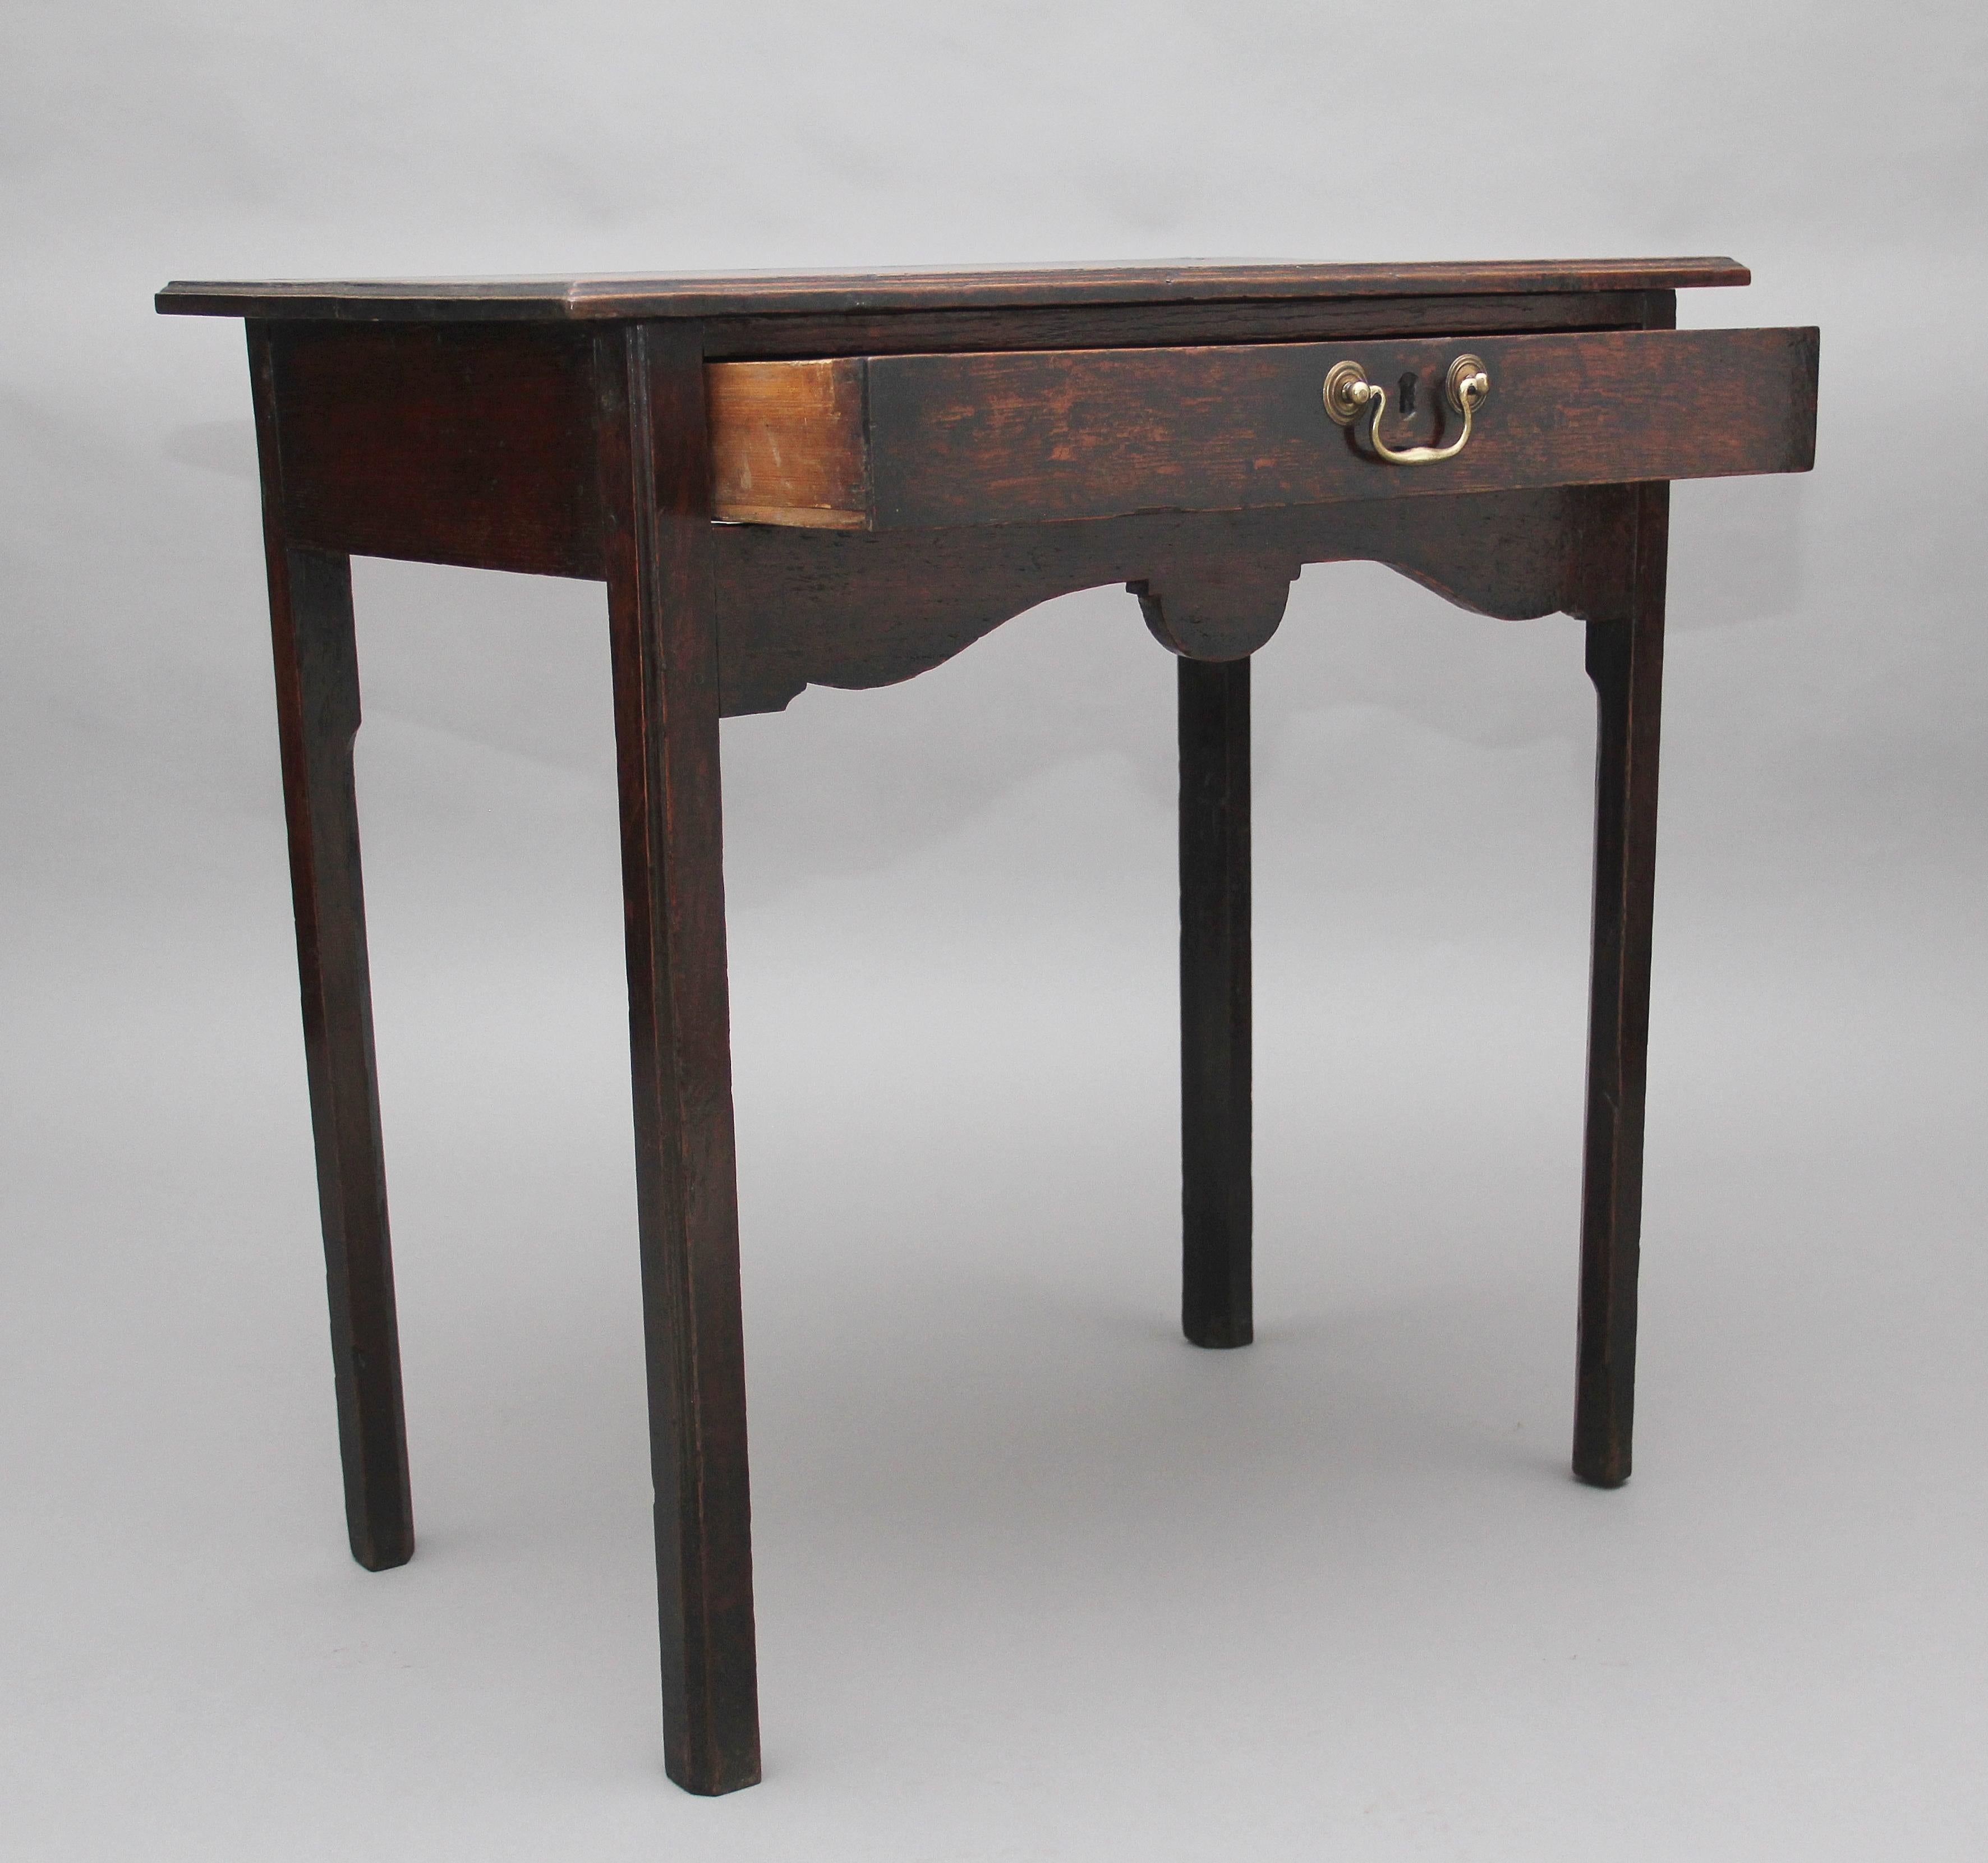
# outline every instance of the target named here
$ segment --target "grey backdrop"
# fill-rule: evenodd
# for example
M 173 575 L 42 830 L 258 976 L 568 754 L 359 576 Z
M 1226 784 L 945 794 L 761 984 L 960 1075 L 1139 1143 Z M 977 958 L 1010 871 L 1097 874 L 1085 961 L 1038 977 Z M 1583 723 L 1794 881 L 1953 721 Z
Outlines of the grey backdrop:
M 1980 6 L 14 4 L 1 26 L 5 1230 L 0 1230 L 0 1801 L 9 1855 L 46 1858 L 1920 1858 L 1980 1855 L 1985 1791 L 1981 1103 L 1984 129 Z M 1564 1475 L 1571 1380 L 1592 732 L 1573 622 L 1493 624 L 1366 566 L 1307 571 L 1257 675 L 1259 1344 L 1201 1355 L 1178 1341 L 1171 827 L 1172 673 L 1121 590 L 1036 610 L 915 684 L 725 727 L 729 878 L 768 1781 L 698 1803 L 659 1763 L 604 603 L 590 587 L 365 563 L 357 573 L 367 719 L 360 764 L 420 1554 L 370 1576 L 343 1548 L 239 327 L 165 320 L 149 295 L 167 278 L 1275 254 L 1311 259 L 1731 252 L 1756 268 L 1747 292 L 1686 295 L 1686 324 L 1816 322 L 1824 329 L 1819 465 L 1807 479 L 1685 486 L 1676 495 L 1635 1480 L 1601 1495 Z

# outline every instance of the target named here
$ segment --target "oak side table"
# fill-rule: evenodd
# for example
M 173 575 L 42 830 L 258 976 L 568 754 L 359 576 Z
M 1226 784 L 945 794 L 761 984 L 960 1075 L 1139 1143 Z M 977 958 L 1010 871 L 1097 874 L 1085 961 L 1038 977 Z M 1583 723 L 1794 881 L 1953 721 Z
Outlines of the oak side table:
M 1372 266 L 1207 263 L 945 272 L 167 286 L 160 311 L 245 319 L 256 414 L 285 790 L 350 1543 L 369 1569 L 402 1564 L 414 1550 L 351 758 L 360 716 L 348 560 L 355 553 L 604 581 L 613 661 L 667 1770 L 693 1793 L 722 1794 L 760 1777 L 719 806 L 719 718 L 780 709 L 810 683 L 863 688 L 914 677 L 1036 603 L 1085 587 L 1124 582 L 1178 664 L 1185 1334 L 1199 1346 L 1242 1347 L 1252 1339 L 1249 657 L 1273 634 L 1303 564 L 1354 558 L 1381 561 L 1480 614 L 1582 617 L 1599 712 L 1591 991 L 1573 1467 L 1582 1480 L 1612 1487 L 1629 1476 L 1668 481 L 1807 469 L 1813 462 L 1818 340 L 1814 329 L 1676 330 L 1676 289 L 1749 282 L 1728 259 Z

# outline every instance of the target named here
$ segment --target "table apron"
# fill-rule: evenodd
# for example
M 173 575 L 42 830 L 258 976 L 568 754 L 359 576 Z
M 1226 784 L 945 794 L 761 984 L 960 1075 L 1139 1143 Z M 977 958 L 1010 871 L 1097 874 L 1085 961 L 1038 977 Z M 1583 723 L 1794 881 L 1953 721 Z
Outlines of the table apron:
M 1817 334 L 1800 330 L 1621 330 L 1078 350 L 914 354 L 710 364 L 715 516 L 739 516 L 742 495 L 780 526 L 896 532 L 1052 526 L 1147 514 L 1263 513 L 1445 495 L 1804 470 L 1814 460 Z M 583 578 L 603 576 L 590 344 L 559 328 L 269 326 L 286 524 L 299 543 L 327 550 Z M 1440 465 L 1405 468 L 1375 456 L 1368 417 L 1341 428 L 1324 411 L 1322 380 L 1334 362 L 1351 360 L 1391 396 L 1384 431 L 1395 448 L 1444 441 L 1458 421 L 1442 398 L 1444 371 L 1466 350 L 1482 358 L 1492 385 L 1466 450 Z M 741 461 L 760 477 L 741 491 Z

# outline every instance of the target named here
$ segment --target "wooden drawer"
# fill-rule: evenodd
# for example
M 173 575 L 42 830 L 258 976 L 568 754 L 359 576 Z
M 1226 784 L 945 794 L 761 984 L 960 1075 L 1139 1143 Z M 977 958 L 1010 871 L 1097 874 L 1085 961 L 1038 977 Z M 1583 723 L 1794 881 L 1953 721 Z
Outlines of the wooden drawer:
M 905 355 L 712 364 L 707 373 L 718 518 L 734 522 L 878 529 L 1092 519 L 1140 512 L 1250 509 L 1393 496 L 1807 470 L 1813 463 L 1818 338 L 1814 328 L 1706 331 L 1648 330 L 1196 347 Z M 1334 364 L 1350 359 L 1388 395 L 1382 438 L 1395 448 L 1449 443 L 1462 424 L 1443 393 L 1451 363 L 1466 353 L 1480 358 L 1491 385 L 1464 451 L 1439 464 L 1398 466 L 1374 455 L 1367 413 L 1342 427 L 1327 414 L 1323 383 Z

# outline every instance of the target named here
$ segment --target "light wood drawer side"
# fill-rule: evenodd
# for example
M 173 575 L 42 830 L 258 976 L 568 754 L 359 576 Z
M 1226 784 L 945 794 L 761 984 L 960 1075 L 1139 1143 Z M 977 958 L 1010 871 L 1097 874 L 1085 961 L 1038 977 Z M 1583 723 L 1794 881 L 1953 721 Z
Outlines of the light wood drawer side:
M 858 357 L 819 360 L 745 361 L 715 365 L 707 369 L 707 401 L 713 458 L 715 516 L 721 520 L 830 528 L 864 528 L 868 522 L 864 381 L 866 360 Z

